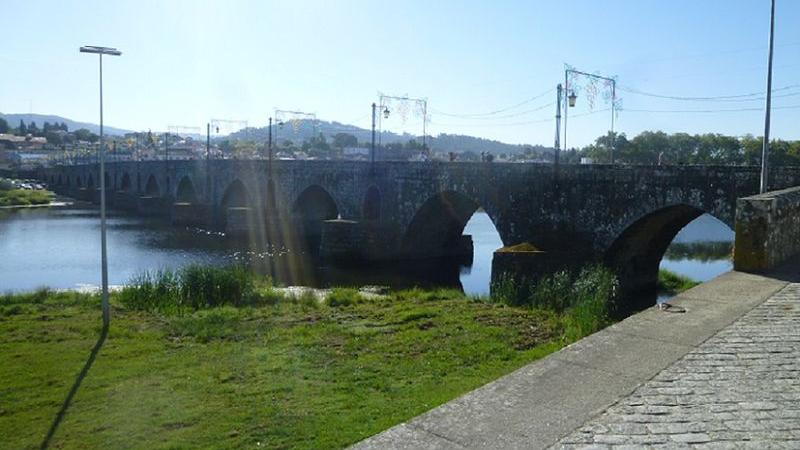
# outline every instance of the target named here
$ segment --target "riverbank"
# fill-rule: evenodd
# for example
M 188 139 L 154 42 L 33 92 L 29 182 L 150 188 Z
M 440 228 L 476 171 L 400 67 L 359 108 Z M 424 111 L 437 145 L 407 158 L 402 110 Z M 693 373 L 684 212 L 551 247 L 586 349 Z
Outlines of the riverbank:
M 256 284 L 241 297 L 196 293 L 184 298 L 189 281 L 170 284 L 175 299 L 200 298 L 204 301 L 175 308 L 132 300 L 132 290 L 111 293 L 112 323 L 108 336 L 54 436 L 53 446 L 91 448 L 119 447 L 136 441 L 136 447 L 287 448 L 334 448 L 346 446 L 432 408 L 563 347 L 575 338 L 568 331 L 576 318 L 571 313 L 493 303 L 487 298 L 469 298 L 454 290 L 408 290 L 368 296 L 351 289 L 335 288 L 325 297 L 278 295 L 268 284 Z M 100 333 L 99 297 L 95 294 L 41 290 L 33 293 L 0 296 L 0 376 L 3 380 L 0 431 L 10 448 L 38 447 Z M 218 285 L 219 273 L 195 282 L 194 287 Z M 141 301 L 147 292 L 161 292 L 156 298 L 166 298 L 156 282 L 150 291 L 135 287 Z
M 44 205 L 49 205 L 55 197 L 54 193 L 46 190 L 11 189 L 9 190 L 0 190 L 0 207 L 20 207 Z

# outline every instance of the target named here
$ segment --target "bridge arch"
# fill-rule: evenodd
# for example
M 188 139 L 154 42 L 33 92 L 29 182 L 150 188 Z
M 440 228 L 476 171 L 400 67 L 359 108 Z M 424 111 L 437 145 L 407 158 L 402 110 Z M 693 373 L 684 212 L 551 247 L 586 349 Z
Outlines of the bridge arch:
M 220 206 L 220 212 L 217 221 L 221 229 L 225 230 L 228 224 L 229 208 L 243 208 L 251 206 L 251 197 L 243 182 L 239 179 L 234 179 L 227 187 L 224 192 Z
M 368 189 L 364 199 L 362 214 L 364 220 L 371 221 L 376 221 L 380 219 L 381 213 L 381 195 L 380 191 L 376 186 L 372 185 Z
M 198 200 L 194 184 L 191 179 L 187 174 L 186 176 L 182 177 L 177 187 L 176 194 L 176 202 L 185 203 L 190 203 L 192 204 L 197 203 Z
M 316 184 L 305 188 L 293 203 L 292 212 L 295 218 L 299 223 L 308 248 L 313 251 L 317 251 L 321 242 L 322 228 L 324 220 L 336 219 L 339 215 L 339 209 L 335 201 L 328 191 Z
M 148 178 L 145 187 L 145 194 L 148 196 L 159 196 L 160 190 L 158 183 L 155 176 L 151 174 Z
M 248 191 L 241 180 L 236 179 L 230 183 L 224 192 L 221 204 L 224 210 L 231 207 L 246 207 L 250 205 L 250 197 Z
M 461 254 L 466 251 L 463 245 L 462 237 L 465 226 L 472 216 L 482 205 L 466 194 L 451 190 L 446 190 L 430 197 L 419 207 L 405 231 L 402 240 L 402 252 L 408 256 L 419 257 L 437 257 L 450 255 L 454 253 Z M 496 219 L 488 210 L 487 212 L 496 228 Z
M 120 191 L 125 192 L 129 192 L 131 189 L 131 178 L 128 172 L 124 172 L 121 179 L 120 187 Z
M 649 292 L 654 293 L 656 289 L 660 263 L 667 249 L 681 229 L 700 216 L 707 213 L 719 219 L 715 213 L 689 204 L 680 203 L 662 207 L 642 215 L 627 226 L 610 245 L 603 255 L 604 262 L 615 271 L 619 278 L 622 297 L 628 299 L 628 304 L 618 305 L 621 311 L 625 313 L 651 306 L 653 300 L 646 295 L 635 295 Z M 730 227 L 726 220 L 719 220 L 724 223 Z

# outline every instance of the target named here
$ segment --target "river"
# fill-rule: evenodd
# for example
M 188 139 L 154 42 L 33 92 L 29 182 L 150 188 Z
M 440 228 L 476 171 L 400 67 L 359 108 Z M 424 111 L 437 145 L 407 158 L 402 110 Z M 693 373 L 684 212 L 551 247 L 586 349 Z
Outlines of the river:
M 354 285 L 377 284 L 395 287 L 432 286 L 442 285 L 460 287 L 469 295 L 480 295 L 489 293 L 492 252 L 503 244 L 485 212 L 478 210 L 469 221 L 463 233 L 473 235 L 474 255 L 471 266 L 457 263 L 401 264 L 352 268 L 327 267 L 310 255 L 297 254 L 283 248 L 249 249 L 247 243 L 233 242 L 219 234 L 196 229 L 176 228 L 155 219 L 148 219 L 115 212 L 108 217 L 108 236 L 109 283 L 113 285 L 123 284 L 142 271 L 163 268 L 176 268 L 192 263 L 221 265 L 243 262 L 250 263 L 279 283 L 320 287 L 336 285 Z M 43 286 L 54 288 L 73 288 L 99 285 L 99 221 L 96 207 L 77 204 L 65 207 L 7 210 L 0 210 L 0 292 L 31 290 Z M 687 226 L 676 238 L 662 263 L 662 267 L 700 281 L 705 281 L 731 269 L 730 255 L 731 229 L 712 217 L 705 214 Z

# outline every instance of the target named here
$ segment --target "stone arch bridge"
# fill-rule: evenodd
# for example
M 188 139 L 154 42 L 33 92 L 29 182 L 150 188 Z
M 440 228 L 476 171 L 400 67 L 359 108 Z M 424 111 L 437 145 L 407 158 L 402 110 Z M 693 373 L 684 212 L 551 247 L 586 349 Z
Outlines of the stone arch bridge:
M 737 198 L 757 193 L 760 173 L 758 167 L 565 165 L 559 168 L 545 164 L 377 162 L 373 165 L 363 162 L 236 160 L 117 162 L 106 164 L 107 197 L 111 207 L 170 217 L 174 223 L 217 227 L 261 241 L 283 240 L 296 245 L 305 245 L 333 259 L 381 260 L 442 257 L 469 251 L 471 241 L 461 235 L 467 221 L 479 207 L 488 212 L 505 246 L 528 242 L 541 251 L 530 253 L 524 267 L 549 269 L 601 260 L 618 270 L 622 284 L 632 289 L 654 285 L 660 259 L 678 230 L 703 213 L 709 213 L 733 228 Z M 59 192 L 95 202 L 99 197 L 99 176 L 97 164 L 43 168 L 38 175 Z M 799 185 L 800 169 L 775 169 L 771 175 L 771 189 Z

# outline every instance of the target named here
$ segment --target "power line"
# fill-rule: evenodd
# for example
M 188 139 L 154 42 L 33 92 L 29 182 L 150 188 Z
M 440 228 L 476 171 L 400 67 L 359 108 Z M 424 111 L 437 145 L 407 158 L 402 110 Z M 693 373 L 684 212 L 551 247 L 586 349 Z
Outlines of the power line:
M 649 97 L 681 101 L 738 101 L 747 101 L 763 99 L 764 92 L 762 91 L 744 94 L 729 95 L 721 96 L 696 97 L 690 96 L 678 96 L 661 94 L 642 91 L 628 86 L 620 86 L 620 90 L 630 93 Z M 800 84 L 793 84 L 772 90 L 772 92 L 777 92 L 784 91 L 800 87 Z M 740 100 L 748 98 L 748 100 Z M 757 98 L 750 98 L 752 97 L 759 97 Z
M 744 112 L 763 111 L 763 108 L 759 107 L 753 107 L 751 108 L 719 109 L 693 110 L 659 110 L 637 109 L 624 109 L 624 111 L 629 112 L 660 113 L 710 113 L 733 112 Z M 772 107 L 772 109 L 796 109 L 800 108 L 800 105 L 792 105 L 790 106 L 780 106 Z
M 457 118 L 461 118 L 467 120 L 478 120 L 482 121 L 493 120 L 505 119 L 523 116 L 523 115 L 549 108 L 555 105 L 555 102 L 549 102 L 549 103 L 542 105 L 536 107 L 531 109 L 510 114 L 498 116 L 477 117 L 467 116 L 457 116 Z M 437 114 L 450 117 L 455 117 L 452 115 L 436 112 Z
M 439 126 L 473 127 L 516 126 L 528 125 L 551 122 L 555 120 L 554 116 L 537 120 L 506 123 L 485 123 L 471 124 L 445 123 L 431 122 Z M 607 108 L 596 110 L 585 113 L 577 114 L 569 117 L 578 118 L 604 112 L 610 111 L 611 107 Z
M 438 114 L 450 117 L 463 118 L 475 118 L 485 116 L 490 116 L 512 110 L 532 102 L 552 92 L 552 87 L 543 92 L 518 103 L 507 107 L 484 113 L 469 113 L 463 114 L 449 113 L 431 108 L 432 111 Z

